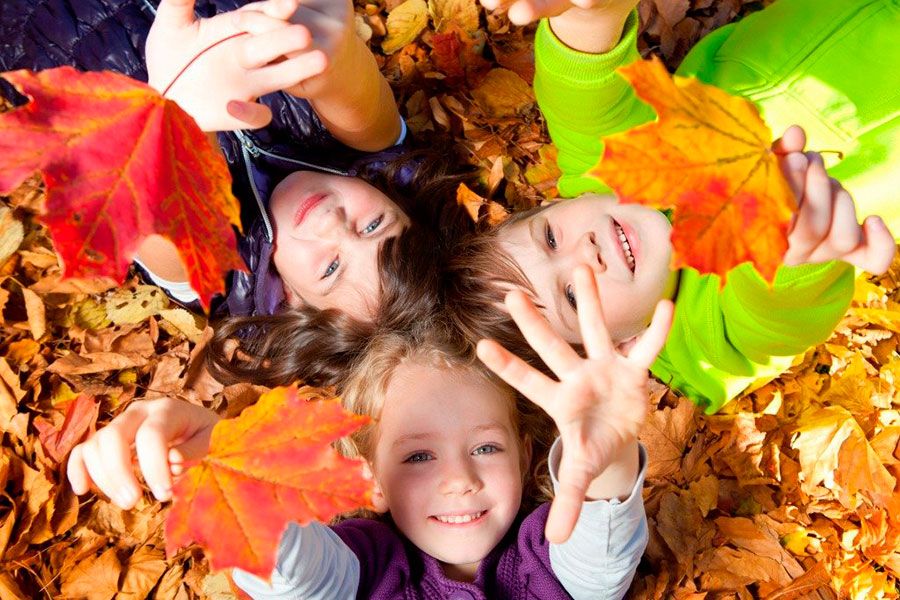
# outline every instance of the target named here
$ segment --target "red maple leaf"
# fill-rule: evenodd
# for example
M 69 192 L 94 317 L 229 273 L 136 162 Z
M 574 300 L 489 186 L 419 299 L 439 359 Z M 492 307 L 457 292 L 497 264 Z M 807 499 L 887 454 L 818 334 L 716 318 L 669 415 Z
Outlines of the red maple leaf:
M 213 295 L 224 288 L 224 276 L 229 270 L 245 268 L 237 252 L 233 226 L 239 226 L 239 204 L 230 191 L 231 179 L 223 157 L 185 112 L 148 86 L 115 73 L 81 73 L 67 66 L 35 73 L 23 70 L 1 74 L 31 101 L 24 106 L 0 115 L 0 193 L 9 193 L 39 169 L 47 185 L 47 213 L 44 217 L 67 277 L 110 277 L 121 282 L 142 239 L 156 232 L 172 241 L 178 248 L 191 283 L 206 307 Z
M 670 76 L 659 60 L 637 62 L 618 70 L 632 85 L 639 97 L 654 107 L 658 120 L 606 138 L 602 161 L 591 171 L 615 190 L 621 201 L 674 209 L 672 240 L 675 252 L 673 268 L 692 267 L 703 273 L 717 273 L 724 278 L 730 269 L 749 260 L 766 279 L 772 280 L 787 248 L 787 230 L 796 205 L 794 195 L 780 170 L 777 157 L 771 150 L 772 136 L 753 103 L 696 80 Z
M 63 422 L 59 427 L 55 427 L 52 422 L 42 417 L 37 417 L 34 421 L 34 425 L 38 430 L 41 443 L 56 463 L 62 462 L 71 450 L 79 443 L 86 433 L 95 427 L 98 416 L 99 404 L 92 395 L 82 394 L 67 404 L 65 417 Z
M 368 418 L 344 411 L 337 399 L 323 399 L 314 388 L 277 388 L 263 395 L 256 404 L 244 410 L 238 418 L 221 421 L 213 430 L 209 455 L 187 471 L 176 483 L 173 490 L 174 501 L 166 521 L 166 544 L 169 555 L 193 541 L 205 547 L 211 566 L 215 569 L 237 567 L 267 579 L 275 563 L 278 541 L 289 523 L 294 520 L 303 525 L 313 521 L 326 522 L 334 516 L 370 504 L 371 482 L 364 477 L 360 461 L 341 457 L 331 446 L 331 442 L 354 431 L 367 422 Z

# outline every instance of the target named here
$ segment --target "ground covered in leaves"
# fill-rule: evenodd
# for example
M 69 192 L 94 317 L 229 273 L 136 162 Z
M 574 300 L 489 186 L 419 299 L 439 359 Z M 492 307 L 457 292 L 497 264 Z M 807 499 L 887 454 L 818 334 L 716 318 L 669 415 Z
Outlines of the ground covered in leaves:
M 900 567 L 900 500 L 894 492 L 900 471 L 900 266 L 898 262 L 885 278 L 859 281 L 854 305 L 829 342 L 808 352 L 783 378 L 763 383 L 714 417 L 704 416 L 660 385 L 653 389 L 654 410 L 642 438 L 651 455 L 645 497 L 652 538 L 630 594 L 634 598 L 897 598 Z M 205 322 L 171 304 L 158 289 L 133 283 L 120 289 L 60 282 L 57 258 L 36 218 L 44 197 L 34 182 L 0 203 L 0 598 L 177 599 L 234 597 L 224 576 L 210 573 L 200 550 L 192 549 L 166 560 L 161 526 L 165 509 L 147 496 L 133 512 L 120 511 L 101 497 L 74 497 L 65 482 L 64 457 L 83 434 L 102 425 L 135 399 L 177 394 L 233 415 L 256 400 L 262 389 L 247 384 L 222 388 L 200 371 L 194 358 L 203 344 Z M 411 30 L 388 33 L 387 13 L 401 4 L 398 0 L 357 5 L 359 32 L 370 40 L 412 130 L 419 136 L 452 136 L 481 170 L 482 187 L 466 197 L 474 211 L 497 210 L 482 197 L 514 209 L 532 206 L 543 196 L 555 194 L 554 155 L 529 88 L 533 76 L 532 29 L 511 28 L 503 17 L 485 14 L 466 0 L 407 0 Z M 660 54 L 673 69 L 703 33 L 762 6 L 763 2 L 734 0 L 643 0 L 641 50 Z

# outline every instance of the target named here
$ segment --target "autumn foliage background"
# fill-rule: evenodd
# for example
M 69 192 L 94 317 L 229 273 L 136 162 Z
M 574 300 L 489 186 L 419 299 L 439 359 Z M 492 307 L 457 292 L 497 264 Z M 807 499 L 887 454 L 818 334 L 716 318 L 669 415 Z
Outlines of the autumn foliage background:
M 900 471 L 900 280 L 900 262 L 883 279 L 859 281 L 853 307 L 828 343 L 810 351 L 783 378 L 761 384 L 717 415 L 706 417 L 659 385 L 653 387 L 651 416 L 642 438 L 650 457 L 645 496 L 652 537 L 630 595 L 635 598 L 897 598 L 900 569 L 900 499 L 894 490 Z M 206 335 L 204 321 L 170 303 L 158 289 L 133 282 L 122 288 L 60 282 L 57 258 L 37 217 L 45 198 L 36 178 L 0 203 L 0 432 L 0 598 L 177 599 L 235 597 L 225 576 L 211 573 L 201 552 L 193 547 L 166 561 L 161 531 L 166 509 L 146 495 L 135 511 L 123 512 L 99 496 L 74 497 L 66 484 L 61 460 L 82 433 L 102 425 L 135 399 L 179 395 L 234 417 L 265 389 L 247 384 L 223 388 L 202 372 L 197 357 Z M 431 0 L 431 17 L 416 0 L 406 6 L 422 33 L 411 40 L 387 36 L 387 14 L 401 2 L 357 3 L 358 31 L 369 39 L 412 131 L 419 137 L 453 138 L 482 175 L 478 195 L 514 209 L 526 208 L 555 193 L 554 156 L 529 87 L 533 76 L 532 29 L 511 28 L 503 16 L 485 15 L 472 0 Z M 766 3 L 740 0 L 644 0 L 641 4 L 641 51 L 659 54 L 672 70 L 701 35 Z

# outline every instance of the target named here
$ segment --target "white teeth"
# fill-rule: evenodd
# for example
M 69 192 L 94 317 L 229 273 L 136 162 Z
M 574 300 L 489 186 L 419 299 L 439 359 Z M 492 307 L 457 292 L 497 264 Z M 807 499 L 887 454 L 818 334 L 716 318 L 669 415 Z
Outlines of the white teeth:
M 621 226 L 614 222 L 614 225 L 617 235 L 625 254 L 626 260 L 630 270 L 634 273 L 635 265 L 635 260 L 626 236 Z
M 435 516 L 436 519 L 444 523 L 453 524 L 457 524 L 468 523 L 481 517 L 485 511 L 482 511 L 477 513 L 466 515 L 461 515 Z

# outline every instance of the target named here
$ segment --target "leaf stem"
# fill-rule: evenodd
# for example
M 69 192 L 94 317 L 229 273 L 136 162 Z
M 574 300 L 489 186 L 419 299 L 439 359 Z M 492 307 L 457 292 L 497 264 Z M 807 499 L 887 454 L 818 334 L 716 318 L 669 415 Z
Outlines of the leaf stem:
M 248 32 L 238 32 L 215 42 L 203 49 L 196 55 L 177 73 L 172 81 L 165 88 L 161 94 L 164 98 L 171 88 L 190 66 L 200 58 L 204 53 L 227 41 L 243 35 L 247 35 Z

